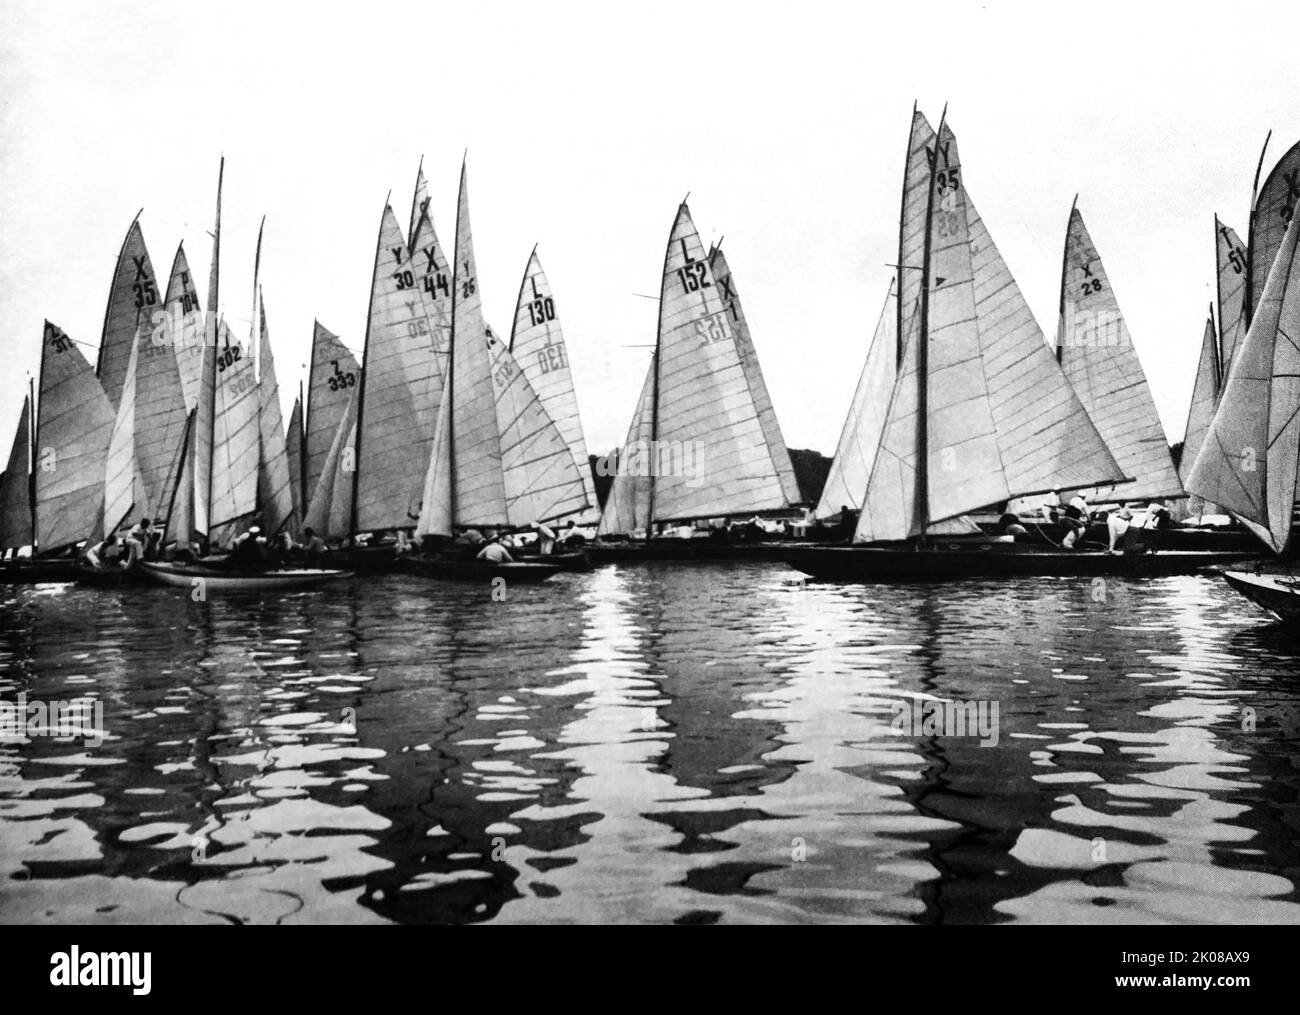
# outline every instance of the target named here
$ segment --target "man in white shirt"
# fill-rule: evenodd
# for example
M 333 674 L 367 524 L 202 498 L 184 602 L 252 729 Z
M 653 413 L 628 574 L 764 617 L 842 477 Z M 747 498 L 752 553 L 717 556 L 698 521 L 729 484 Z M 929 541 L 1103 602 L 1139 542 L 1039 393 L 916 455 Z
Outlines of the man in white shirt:
M 500 537 L 494 535 L 477 554 L 477 559 L 483 561 L 494 564 L 512 563 L 513 559 L 509 553 L 500 541 Z

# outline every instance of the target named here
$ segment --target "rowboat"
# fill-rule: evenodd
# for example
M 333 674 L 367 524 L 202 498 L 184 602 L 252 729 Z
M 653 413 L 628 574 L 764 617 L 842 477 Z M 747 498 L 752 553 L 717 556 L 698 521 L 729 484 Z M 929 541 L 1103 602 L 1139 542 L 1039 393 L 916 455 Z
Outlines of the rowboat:
M 559 564 L 519 561 L 508 563 L 492 563 L 476 560 L 469 561 L 446 557 L 422 555 L 413 555 L 401 559 L 401 568 L 409 573 L 440 579 L 471 582 L 489 582 L 499 578 L 509 583 L 536 583 L 545 581 L 567 569 Z
M 193 589 L 200 580 L 207 592 L 242 592 L 273 591 L 306 588 L 353 576 L 351 571 L 317 568 L 292 568 L 257 570 L 239 570 L 231 568 L 189 563 L 141 562 L 138 566 L 143 574 L 158 584 Z

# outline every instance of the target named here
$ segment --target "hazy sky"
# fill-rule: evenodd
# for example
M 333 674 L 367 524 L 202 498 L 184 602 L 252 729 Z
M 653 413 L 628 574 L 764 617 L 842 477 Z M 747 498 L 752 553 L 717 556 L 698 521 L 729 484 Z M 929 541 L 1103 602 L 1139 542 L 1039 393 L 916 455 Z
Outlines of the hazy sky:
M 971 196 L 1050 338 L 1054 334 L 1063 236 L 1075 192 L 1126 316 L 1171 441 L 1181 438 L 1213 278 L 1213 214 L 1245 233 L 1252 175 L 1266 131 L 1275 131 L 1266 170 L 1300 135 L 1300 80 L 1292 4 L 976 3 L 657 3 L 291 4 L 0 3 L 0 455 L 6 455 L 47 316 L 80 341 L 98 344 L 115 257 L 136 209 L 162 284 L 181 238 L 205 299 L 218 157 L 226 154 L 222 273 L 223 308 L 239 334 L 247 334 L 255 230 L 267 214 L 261 278 L 286 410 L 308 357 L 313 317 L 361 351 L 377 230 L 387 191 L 405 228 L 417 162 L 423 154 L 440 241 L 452 243 L 459 161 L 468 148 L 472 217 L 485 312 L 496 330 L 508 333 L 521 275 L 534 242 L 557 295 L 589 447 L 602 451 L 623 440 L 655 335 L 657 294 L 668 232 L 685 193 L 705 243 L 722 236 L 787 443 L 832 453 L 896 259 L 901 173 L 913 99 L 936 123 L 946 101 Z

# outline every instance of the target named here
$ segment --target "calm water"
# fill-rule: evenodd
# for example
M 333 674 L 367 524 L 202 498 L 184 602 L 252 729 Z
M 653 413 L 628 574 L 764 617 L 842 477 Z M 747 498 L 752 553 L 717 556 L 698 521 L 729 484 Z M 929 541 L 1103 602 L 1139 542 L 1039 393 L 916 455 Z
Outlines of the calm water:
M 800 586 L 784 566 L 607 568 L 512 590 L 496 603 L 485 588 L 391 576 L 268 599 L 229 597 L 194 604 L 179 590 L 88 590 L 70 586 L 0 587 L 0 698 L 98 698 L 108 739 L 98 748 L 41 737 L 0 738 L 0 917 L 6 921 L 345 922 L 1167 921 L 1300 922 L 1300 646 L 1219 581 L 1196 577 L 1140 583 L 1045 580 L 938 587 Z M 998 702 L 999 742 L 894 732 L 895 703 L 921 696 Z

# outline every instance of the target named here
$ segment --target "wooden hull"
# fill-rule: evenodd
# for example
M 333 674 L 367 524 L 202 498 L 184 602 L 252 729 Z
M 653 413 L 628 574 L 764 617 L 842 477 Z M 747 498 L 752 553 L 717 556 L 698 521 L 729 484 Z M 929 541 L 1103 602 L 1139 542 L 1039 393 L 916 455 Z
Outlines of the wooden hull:
M 138 566 L 127 568 L 115 566 L 102 566 L 96 567 L 81 561 L 76 568 L 75 581 L 80 585 L 102 588 L 114 588 L 149 585 L 153 582 Z
M 1228 570 L 1224 569 L 1221 573 L 1229 585 L 1244 596 L 1279 620 L 1290 623 L 1300 621 L 1300 581 L 1287 574 L 1270 574 Z
M 193 588 L 195 579 L 202 579 L 206 592 L 240 592 L 273 591 L 305 588 L 352 576 L 351 572 L 341 570 L 308 568 L 255 571 L 243 571 L 230 568 L 184 563 L 142 562 L 139 566 L 143 574 L 156 583 L 178 587 Z
M 535 583 L 545 581 L 565 569 L 553 564 L 522 562 L 496 564 L 480 561 L 466 561 L 417 555 L 401 558 L 402 570 L 421 576 L 454 581 L 489 582 L 497 578 L 503 578 L 508 583 Z
M 31 584 L 40 583 L 71 582 L 75 580 L 77 575 L 76 561 L 72 558 L 46 559 L 19 558 L 14 560 L 0 561 L 0 584 Z
M 909 546 L 887 547 L 826 547 L 788 551 L 783 559 L 793 567 L 821 580 L 860 582 L 918 582 L 1032 576 L 1090 576 L 1145 577 L 1190 573 L 1211 565 L 1242 562 L 1258 554 L 1197 551 L 1176 551 L 1128 555 L 1091 551 L 1051 551 L 1024 544 L 989 543 L 960 546 L 949 543 L 924 550 Z
M 583 572 L 592 570 L 591 560 L 585 552 L 577 551 L 569 551 L 544 555 L 522 554 L 512 550 L 512 554 L 517 561 L 524 563 L 535 563 L 553 565 L 564 571 L 577 572 Z
M 659 539 L 648 542 L 596 542 L 587 545 L 586 552 L 593 565 L 599 566 L 612 563 L 632 564 L 666 561 L 681 562 L 704 561 L 784 561 L 790 552 L 802 548 L 813 548 L 826 545 L 808 542 L 774 542 L 730 543 L 705 539 Z

